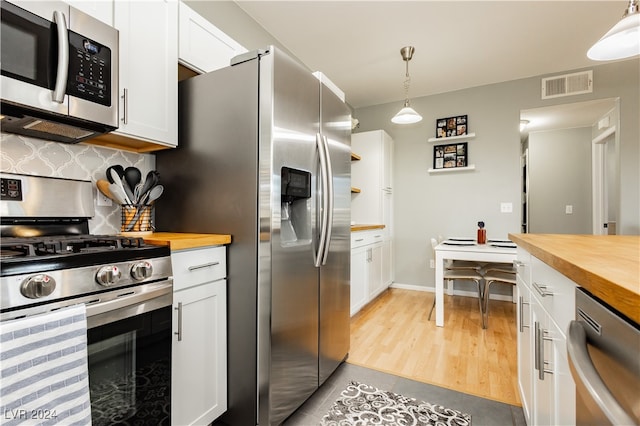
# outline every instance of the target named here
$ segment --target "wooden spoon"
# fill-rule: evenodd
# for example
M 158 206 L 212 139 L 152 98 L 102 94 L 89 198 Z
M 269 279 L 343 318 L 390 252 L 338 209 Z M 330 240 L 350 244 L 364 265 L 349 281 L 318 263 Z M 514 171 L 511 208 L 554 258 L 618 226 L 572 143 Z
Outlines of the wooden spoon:
M 99 191 L 104 195 L 110 199 L 117 202 L 118 200 L 114 197 L 109 188 L 109 184 L 110 185 L 109 181 L 103 179 L 99 179 L 96 184 Z

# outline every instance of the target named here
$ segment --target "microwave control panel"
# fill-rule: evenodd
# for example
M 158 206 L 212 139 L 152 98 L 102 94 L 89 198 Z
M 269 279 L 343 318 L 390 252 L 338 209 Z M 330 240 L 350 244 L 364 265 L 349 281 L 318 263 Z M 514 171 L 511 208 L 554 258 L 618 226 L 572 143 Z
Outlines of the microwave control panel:
M 69 70 L 66 94 L 107 106 L 111 106 L 111 49 L 78 34 L 72 31 L 68 31 L 69 39 Z

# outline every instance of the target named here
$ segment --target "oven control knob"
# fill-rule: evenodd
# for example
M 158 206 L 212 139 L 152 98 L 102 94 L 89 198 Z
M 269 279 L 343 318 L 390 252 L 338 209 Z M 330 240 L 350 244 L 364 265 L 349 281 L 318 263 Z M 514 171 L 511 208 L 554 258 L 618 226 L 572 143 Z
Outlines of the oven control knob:
M 22 282 L 20 290 L 23 296 L 31 299 L 35 299 L 45 297 L 51 294 L 54 290 L 56 286 L 55 280 L 50 276 L 46 274 L 40 274 L 38 275 L 32 276 L 26 279 Z
M 120 269 L 116 266 L 104 266 L 99 269 L 96 275 L 96 281 L 101 285 L 106 286 L 110 286 L 116 283 L 120 279 L 121 275 Z
M 151 277 L 153 270 L 151 263 L 147 261 L 145 261 L 134 264 L 131 269 L 131 276 L 136 280 L 140 281 Z

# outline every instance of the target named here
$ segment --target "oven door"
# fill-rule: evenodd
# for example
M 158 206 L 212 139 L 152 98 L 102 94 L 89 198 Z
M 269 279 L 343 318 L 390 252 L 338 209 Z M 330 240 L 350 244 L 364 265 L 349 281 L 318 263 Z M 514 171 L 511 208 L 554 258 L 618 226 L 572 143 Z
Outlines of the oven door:
M 104 302 L 98 300 L 87 303 L 88 343 L 88 360 L 92 418 L 92 425 L 137 424 L 170 425 L 171 369 L 171 324 L 172 286 L 171 279 L 163 282 L 137 287 L 135 293 L 123 291 L 117 298 Z

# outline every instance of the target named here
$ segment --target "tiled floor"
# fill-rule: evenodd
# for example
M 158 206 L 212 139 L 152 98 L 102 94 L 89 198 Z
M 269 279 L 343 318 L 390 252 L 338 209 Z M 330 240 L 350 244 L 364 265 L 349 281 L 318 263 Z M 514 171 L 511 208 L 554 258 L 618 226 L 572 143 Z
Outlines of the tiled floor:
M 338 399 L 342 390 L 353 380 L 371 385 L 383 390 L 389 391 L 470 414 L 472 419 L 472 426 L 494 426 L 511 425 L 524 426 L 525 422 L 522 408 L 473 396 L 458 392 L 392 375 L 347 363 L 343 363 L 319 390 L 285 422 L 283 426 L 311 426 L 318 425 L 322 417 L 327 413 L 334 401 Z

